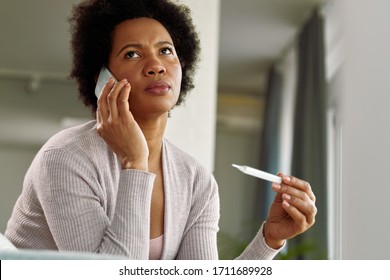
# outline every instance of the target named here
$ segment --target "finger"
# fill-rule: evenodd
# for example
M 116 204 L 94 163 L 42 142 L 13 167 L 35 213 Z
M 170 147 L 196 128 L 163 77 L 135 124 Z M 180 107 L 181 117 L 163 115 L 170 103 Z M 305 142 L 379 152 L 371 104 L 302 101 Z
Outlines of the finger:
M 306 192 L 304 191 L 289 185 L 282 183 L 281 185 L 280 183 L 280 187 L 277 191 L 283 194 L 285 193 L 298 198 L 304 201 L 310 202 L 314 202 Z
M 293 205 L 287 201 L 283 199 L 282 206 L 283 208 L 289 215 L 294 221 L 294 228 L 295 234 L 299 234 L 305 231 L 309 226 L 307 222 L 306 216 L 301 212 Z
M 109 109 L 107 101 L 107 97 L 109 93 L 110 93 L 114 86 L 115 82 L 113 79 L 109 79 L 107 83 L 105 84 L 103 88 L 100 96 L 97 102 L 100 116 L 101 118 L 101 120 L 107 120 L 109 116 Z
M 274 202 L 279 203 L 281 203 L 283 199 L 282 198 L 282 193 L 276 193 L 275 197 L 274 198 Z
M 307 222 L 311 224 L 314 223 L 314 219 L 317 212 L 317 208 L 315 206 L 315 199 L 310 198 L 308 193 L 300 189 L 290 185 L 284 183 L 280 184 L 273 183 L 272 188 L 280 195 L 279 199 L 288 203 L 292 204 L 296 208 L 305 215 Z
M 127 118 L 132 118 L 132 117 L 129 106 L 129 99 L 131 90 L 131 86 L 130 83 L 127 82 L 124 86 L 118 98 L 117 104 L 118 108 L 119 115 L 124 117 Z
M 290 195 L 286 193 L 285 192 L 282 196 L 283 201 L 293 206 L 305 216 L 306 218 L 307 223 L 311 225 L 314 224 L 316 213 L 317 215 L 317 209 L 315 205 L 311 200 L 307 201 L 302 200 L 299 198 Z
M 99 106 L 96 111 L 96 117 L 97 123 L 99 126 L 102 122 L 100 111 Z
M 108 93 L 107 100 L 108 104 L 111 118 L 113 119 L 117 119 L 119 115 L 118 108 L 118 96 L 120 96 L 123 89 L 128 82 L 127 79 L 124 79 L 122 80 L 116 84 L 109 94 Z
M 293 176 L 283 176 L 283 183 L 287 184 L 287 185 L 295 187 L 305 192 L 309 196 L 311 200 L 315 202 L 316 199 L 311 187 L 309 183 L 308 182 L 297 178 Z
M 101 137 L 104 133 L 103 126 L 103 120 L 102 120 L 99 107 L 98 107 L 96 111 L 96 115 L 97 127 L 97 132 Z
M 272 185 L 271 185 L 273 190 L 278 193 L 282 194 L 283 193 L 282 186 L 282 182 L 280 183 L 272 183 Z M 278 176 L 282 178 L 283 181 L 283 178 L 284 174 L 280 172 L 278 172 L 277 175 Z

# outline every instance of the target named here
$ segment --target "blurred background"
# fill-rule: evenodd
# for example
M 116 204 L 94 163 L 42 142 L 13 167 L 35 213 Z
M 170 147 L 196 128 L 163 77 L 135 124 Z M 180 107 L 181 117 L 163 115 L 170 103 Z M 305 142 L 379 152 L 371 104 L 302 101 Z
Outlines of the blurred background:
M 318 215 L 315 226 L 303 235 L 289 241 L 285 250 L 277 257 L 281 259 L 385 259 L 390 257 L 390 246 L 384 244 L 390 228 L 385 209 L 389 192 L 385 178 L 390 156 L 388 146 L 390 136 L 388 110 L 390 103 L 388 78 L 390 41 L 385 30 L 390 24 L 386 11 L 390 10 L 390 4 L 384 0 L 367 1 L 283 0 L 181 0 L 190 7 L 202 41 L 202 59 L 195 79 L 196 87 L 182 106 L 174 109 L 168 125 L 166 137 L 192 155 L 213 172 L 219 184 L 221 201 L 221 215 L 219 239 L 220 258 L 231 259 L 238 255 L 253 237 L 266 216 L 273 194 L 268 183 L 241 173 L 231 167 L 232 163 L 249 165 L 273 173 L 281 172 L 303 178 L 311 183 L 317 198 Z M 68 18 L 75 0 L 0 0 L 0 232 L 4 232 L 14 204 L 22 188 L 24 174 L 36 153 L 46 140 L 61 129 L 87 121 L 93 117 L 77 98 L 77 86 L 68 77 L 71 64 Z

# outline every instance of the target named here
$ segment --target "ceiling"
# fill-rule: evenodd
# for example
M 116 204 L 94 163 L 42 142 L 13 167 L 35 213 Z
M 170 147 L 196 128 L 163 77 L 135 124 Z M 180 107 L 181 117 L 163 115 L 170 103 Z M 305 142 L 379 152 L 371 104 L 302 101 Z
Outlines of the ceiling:
M 299 28 L 309 15 L 313 7 L 320 0 L 221 0 L 221 20 L 219 70 L 219 89 L 236 88 L 251 91 L 258 89 L 265 69 L 282 54 L 283 50 L 291 43 Z M 68 73 L 70 66 L 69 39 L 68 24 L 67 20 L 72 4 L 80 1 L 76 0 L 36 0 L 32 1 L 18 0 L 2 0 L 0 12 L 0 34 L 2 34 L 0 58 L 0 71 L 9 70 L 15 70 L 20 73 L 26 71 L 43 72 L 54 77 L 61 77 Z
M 236 91 L 250 93 L 259 93 L 264 87 L 266 74 L 271 64 L 281 56 L 286 49 L 293 42 L 296 35 L 302 25 L 311 13 L 314 6 L 318 5 L 320 0 L 221 0 L 220 50 L 219 63 L 219 87 L 220 91 Z
M 221 13 L 218 85 L 220 93 L 226 93 L 258 95 L 263 92 L 266 74 L 270 66 L 293 41 L 301 25 L 306 20 L 312 9 L 321 0 L 221 0 Z M 72 5 L 80 0 L 36 0 L 32 1 L 18 0 L 1 0 L 0 17 L 1 48 L 0 55 L 0 79 L 6 79 L 23 78 L 31 81 L 26 87 L 31 90 L 38 85 L 41 74 L 52 83 L 61 82 L 70 84 L 64 91 L 68 91 L 72 84 L 66 80 L 70 67 L 68 19 Z M 5 97 L 6 92 L 0 92 L 3 101 L 0 105 L 0 117 L 3 121 L 0 125 L 2 131 L 12 128 L 12 122 L 9 127 L 4 124 L 4 119 L 10 119 L 10 113 L 29 109 L 32 102 L 36 102 L 34 108 L 41 107 L 38 101 L 26 98 L 17 97 L 12 102 L 12 96 Z M 57 93 L 45 99 L 50 99 L 57 104 L 68 102 L 67 106 L 73 108 L 74 116 L 80 116 L 85 113 L 85 109 L 76 98 L 69 100 Z M 57 112 L 58 118 L 61 113 L 54 105 L 51 113 Z M 29 112 L 28 118 L 34 116 L 33 112 Z M 26 119 L 19 119 L 20 123 L 25 123 Z M 38 114 L 37 118 L 43 117 Z

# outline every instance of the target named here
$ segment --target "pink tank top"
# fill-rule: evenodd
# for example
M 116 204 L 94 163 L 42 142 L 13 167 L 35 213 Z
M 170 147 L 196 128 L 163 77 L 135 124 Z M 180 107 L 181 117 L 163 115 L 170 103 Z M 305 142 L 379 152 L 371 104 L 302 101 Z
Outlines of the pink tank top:
M 150 240 L 150 245 L 149 256 L 149 260 L 158 260 L 161 258 L 163 246 L 163 236 L 165 235 L 161 235 L 155 238 L 151 239 Z

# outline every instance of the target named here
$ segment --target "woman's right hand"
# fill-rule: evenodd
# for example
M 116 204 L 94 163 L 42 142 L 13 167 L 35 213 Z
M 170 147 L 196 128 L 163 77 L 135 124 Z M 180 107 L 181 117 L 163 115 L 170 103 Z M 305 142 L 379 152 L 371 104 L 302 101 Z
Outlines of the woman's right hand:
M 117 155 L 120 160 L 122 165 L 122 169 L 136 169 L 148 171 L 148 161 L 149 151 L 146 139 L 141 129 L 129 109 L 129 99 L 131 86 L 126 79 L 120 81 L 116 83 L 111 78 L 104 87 L 98 101 L 98 105 L 96 113 L 97 125 L 97 132 L 104 140 L 113 152 Z

